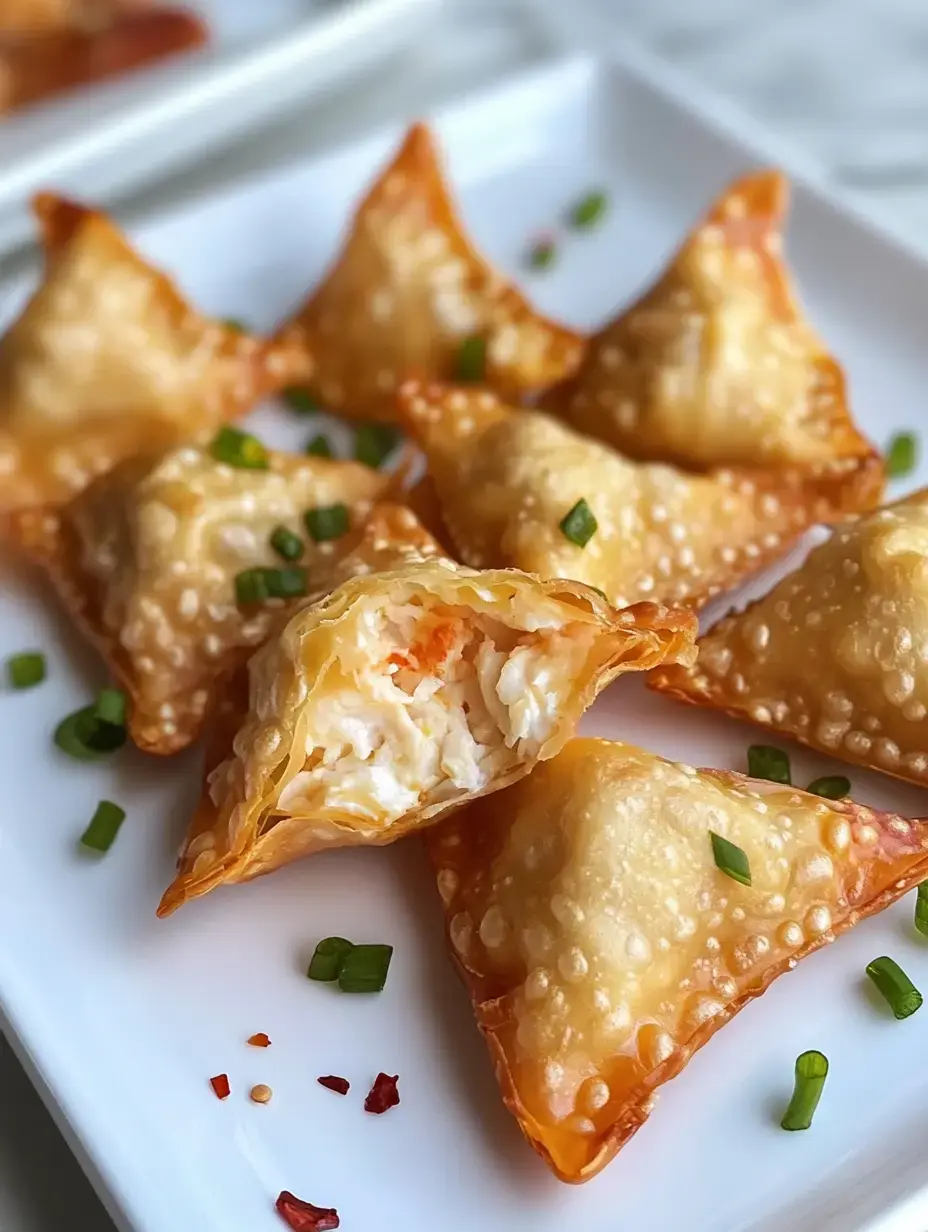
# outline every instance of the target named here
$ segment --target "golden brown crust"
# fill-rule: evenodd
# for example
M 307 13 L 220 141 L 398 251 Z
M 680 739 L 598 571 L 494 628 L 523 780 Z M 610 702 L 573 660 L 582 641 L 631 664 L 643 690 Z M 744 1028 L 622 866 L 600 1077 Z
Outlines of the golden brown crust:
M 569 374 L 579 361 L 583 344 L 580 335 L 539 315 L 519 291 L 491 267 L 466 236 L 445 181 L 433 136 L 423 123 L 411 126 L 396 156 L 372 186 L 356 212 L 343 251 L 321 285 L 278 335 L 286 343 L 296 342 L 305 352 L 307 383 L 328 409 L 363 419 L 395 419 L 395 391 L 408 375 L 443 380 L 452 377 L 463 339 L 476 335 L 486 343 L 486 378 L 491 385 L 516 397 L 545 388 Z

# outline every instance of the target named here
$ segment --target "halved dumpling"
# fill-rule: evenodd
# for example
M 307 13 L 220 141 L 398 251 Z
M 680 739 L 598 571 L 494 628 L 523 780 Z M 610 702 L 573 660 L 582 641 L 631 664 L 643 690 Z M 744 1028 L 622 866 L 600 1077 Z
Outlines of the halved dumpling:
M 544 413 L 509 408 L 488 392 L 407 382 L 400 393 L 401 414 L 424 450 L 447 530 L 462 560 L 474 567 L 514 566 L 547 577 L 574 577 L 600 589 L 618 606 L 646 598 L 698 607 L 775 558 L 809 525 L 834 518 L 857 503 L 843 478 L 809 477 L 795 472 L 721 471 L 698 477 L 667 466 L 632 462 Z
M 46 268 L 41 284 L 0 341 L 0 513 L 17 507 L 62 502 L 120 459 L 138 451 L 158 449 L 201 434 L 211 435 L 219 423 L 241 414 L 264 395 L 288 383 L 298 357 L 291 348 L 260 340 L 231 326 L 202 317 L 184 300 L 171 280 L 143 261 L 105 214 L 44 193 L 35 202 L 46 252 Z
M 475 572 L 439 559 L 353 580 L 314 607 L 303 609 L 251 659 L 248 713 L 222 763 L 213 772 L 180 860 L 178 876 L 161 901 L 160 915 L 222 883 L 244 880 L 326 847 L 389 843 L 430 823 L 447 810 L 511 783 L 557 752 L 597 693 L 619 673 L 690 656 L 695 620 L 690 616 L 646 603 L 618 612 L 583 584 L 540 580 L 513 570 Z
M 654 286 L 592 339 L 576 377 L 550 395 L 547 406 L 582 431 L 607 442 L 632 458 L 669 462 L 697 471 L 723 466 L 837 469 L 854 487 L 863 471 L 870 481 L 859 495 L 871 505 L 877 503 L 882 489 L 882 464 L 872 445 L 861 435 L 850 416 L 842 370 L 808 323 L 795 296 L 782 255 L 782 228 L 788 200 L 788 181 L 775 171 L 750 174 L 729 187 L 697 226 Z
M 342 252 L 321 285 L 279 334 L 284 343 L 297 343 L 305 352 L 307 383 L 328 409 L 363 419 L 395 419 L 395 391 L 406 377 L 416 375 L 431 379 L 451 379 L 456 375 L 465 339 L 475 352 L 471 359 L 475 377 L 513 395 L 541 390 L 572 373 L 581 357 L 583 342 L 578 334 L 539 315 L 518 290 L 490 266 L 466 236 L 445 180 L 433 137 L 425 124 L 411 126 L 397 154 L 373 184 L 357 211 Z
M 701 640 L 698 661 L 688 668 L 657 673 L 650 683 L 658 690 L 683 701 L 714 707 L 766 726 L 840 758 L 922 784 L 928 784 L 928 489 L 835 529 L 830 539 L 813 550 L 801 567 L 744 611 L 727 616 Z
M 189 745 L 200 732 L 213 680 L 261 643 L 286 608 L 305 600 L 308 593 L 328 590 L 335 560 L 355 545 L 375 499 L 387 489 L 389 477 L 355 463 L 270 453 L 266 469 L 240 469 L 218 461 L 208 448 L 187 445 L 158 455 L 141 455 L 121 463 L 62 508 L 23 511 L 12 518 L 12 531 L 28 555 L 47 571 L 66 606 L 130 695 L 129 726 L 134 742 L 149 753 L 171 754 Z M 251 570 L 287 568 L 292 598 L 240 603 L 236 579 Z M 340 532 L 316 542 L 308 532 L 303 515 L 310 509 L 329 511 L 330 530 Z M 288 561 L 271 545 L 271 534 L 280 527 L 301 542 L 300 556 Z
M 504 1096 L 528 1140 L 562 1181 L 582 1182 L 600 1171 L 648 1117 L 655 1089 L 680 1072 L 698 1048 L 783 972 L 865 916 L 882 909 L 928 875 L 928 825 L 727 772 L 680 766 L 633 747 L 603 740 L 576 739 L 529 777 L 506 791 L 468 806 L 425 835 L 445 907 L 451 952 L 471 996 Z M 747 858 L 751 885 L 740 884 L 715 864 L 712 833 L 739 847 Z

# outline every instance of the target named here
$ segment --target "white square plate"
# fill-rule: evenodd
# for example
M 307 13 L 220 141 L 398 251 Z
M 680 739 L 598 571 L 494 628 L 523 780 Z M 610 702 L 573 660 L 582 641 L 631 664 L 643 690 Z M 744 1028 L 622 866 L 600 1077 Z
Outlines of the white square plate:
M 198 756 L 167 763 L 128 753 L 106 766 L 71 764 L 50 743 L 55 720 L 85 700 L 101 673 L 38 586 L 11 570 L 0 593 L 1 656 L 35 644 L 49 650 L 49 680 L 35 691 L 1 696 L 0 997 L 9 1033 L 121 1226 L 141 1232 L 278 1232 L 272 1201 L 282 1187 L 340 1212 L 344 1232 L 403 1227 L 411 1232 L 677 1232 L 845 1232 L 928 1228 L 923 1141 L 928 1112 L 928 1010 L 898 1024 L 865 994 L 864 965 L 877 954 L 893 953 L 922 988 L 928 988 L 928 950 L 911 928 L 912 902 L 901 904 L 812 957 L 738 1017 L 661 1094 L 652 1118 L 603 1175 L 582 1188 L 565 1187 L 547 1175 L 504 1110 L 465 996 L 444 955 L 440 907 L 418 843 L 329 853 L 246 886 L 213 894 L 161 923 L 153 915 L 198 788 Z M 654 273 L 707 202 L 734 174 L 772 157 L 721 108 L 693 99 L 655 65 L 579 60 L 534 72 L 435 117 L 467 221 L 488 254 L 518 273 L 528 237 L 561 218 L 566 205 L 592 185 L 607 189 L 613 208 L 599 230 L 563 240 L 556 268 L 527 280 L 538 304 L 584 327 L 599 322 Z M 136 238 L 207 309 L 269 327 L 313 284 L 334 252 L 352 202 L 400 136 L 394 130 L 145 226 Z M 789 246 L 812 316 L 848 368 L 857 416 L 879 443 L 895 428 L 917 426 L 928 381 L 923 322 L 928 318 L 928 270 L 923 262 L 810 188 L 798 185 Z M 583 727 L 700 764 L 742 768 L 752 728 L 675 706 L 625 678 L 597 703 Z M 388 986 L 380 998 L 339 997 L 302 974 L 316 940 L 330 933 L 392 942 L 396 952 Z M 812 1131 L 786 1135 L 776 1124 L 791 1090 L 794 1056 L 812 1046 L 830 1055 L 831 1075 Z M 121 801 L 129 815 L 118 842 L 101 862 L 81 857 L 75 841 L 101 796 Z M 856 769 L 851 776 L 859 799 L 911 815 L 928 812 L 924 793 Z M 400 1074 L 401 1105 L 382 1118 L 364 1115 L 360 1101 L 379 1069 Z M 297 446 L 315 427 L 267 407 L 253 421 L 268 440 Z M 791 748 L 798 783 L 839 766 Z M 315 1084 L 325 1072 L 348 1076 L 352 1094 L 341 1100 Z M 220 1104 L 206 1082 L 221 1070 L 230 1074 L 234 1096 Z M 249 1104 L 245 1092 L 259 1080 L 276 1091 L 268 1108 Z M 249 1049 L 243 1041 L 255 1030 L 271 1034 L 270 1050 Z

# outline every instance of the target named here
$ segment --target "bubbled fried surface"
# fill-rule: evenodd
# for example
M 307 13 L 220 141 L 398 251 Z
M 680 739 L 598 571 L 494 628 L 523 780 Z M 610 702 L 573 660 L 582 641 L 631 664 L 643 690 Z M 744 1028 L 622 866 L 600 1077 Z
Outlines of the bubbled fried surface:
M 199 315 L 167 277 L 145 262 L 105 214 L 44 193 L 35 200 L 47 259 L 42 282 L 0 341 L 0 511 L 64 501 L 122 458 L 140 450 L 153 450 L 212 433 L 221 422 L 246 412 L 259 398 L 289 382 L 296 358 L 295 352 Z
M 648 1117 L 654 1090 L 682 1069 L 695 1051 L 778 975 L 869 913 L 880 910 L 925 877 L 928 865 L 927 825 L 726 772 L 677 765 L 625 744 L 578 738 L 516 786 L 468 806 L 425 835 L 445 909 L 450 949 L 472 998 L 507 1103 L 531 1143 L 562 1180 L 577 1182 L 597 1174 Z M 748 888 L 723 875 L 714 862 L 710 831 L 727 838 L 746 852 L 753 878 Z
M 128 720 L 133 740 L 146 751 L 167 754 L 181 750 L 199 735 L 214 678 L 263 641 L 288 607 L 282 599 L 242 610 L 236 602 L 235 576 L 244 569 L 284 564 L 268 542 L 271 532 L 281 524 L 304 539 L 304 554 L 299 563 L 307 568 L 310 587 L 325 589 L 336 558 L 355 544 L 375 499 L 391 481 L 385 476 L 359 464 L 271 453 L 269 470 L 243 470 L 219 463 L 205 447 L 185 446 L 157 455 L 145 455 L 125 461 L 60 510 L 25 511 L 14 518 L 13 531 L 26 553 L 46 570 L 64 602 L 132 698 Z M 341 541 L 316 544 L 307 536 L 301 515 L 309 507 L 339 503 L 348 505 L 355 532 Z
M 464 338 L 479 336 L 486 345 L 486 381 L 513 396 L 543 389 L 570 374 L 580 360 L 583 342 L 578 334 L 537 314 L 521 293 L 490 266 L 467 238 L 446 184 L 433 137 L 425 124 L 413 124 L 394 159 L 376 180 L 355 215 L 345 246 L 324 281 L 279 335 L 304 349 L 308 383 L 328 409 L 363 419 L 395 419 L 395 392 L 407 376 L 450 379 Z
M 851 488 L 857 487 L 862 505 L 877 504 L 882 488 L 882 468 L 875 450 L 856 428 L 849 411 L 843 372 L 807 321 L 795 297 L 782 255 L 782 227 L 787 206 L 788 184 L 779 172 L 760 172 L 734 183 L 715 203 L 653 287 L 592 339 L 577 377 L 551 393 L 546 405 L 581 430 L 614 446 L 631 458 L 667 462 L 698 471 L 724 466 L 825 469 L 844 475 Z
M 680 700 L 715 707 L 788 735 L 832 755 L 922 784 L 928 781 L 928 493 L 923 491 L 836 529 L 829 540 L 812 551 L 803 565 L 745 611 L 725 618 L 701 640 L 698 660 L 693 667 L 654 674 L 653 687 Z
M 510 408 L 489 392 L 407 381 L 400 393 L 401 415 L 424 450 L 447 531 L 462 560 L 474 567 L 514 566 L 547 577 L 574 577 L 600 589 L 618 606 L 644 599 L 699 607 L 782 553 L 809 525 L 856 507 L 856 495 L 842 478 L 810 477 L 798 471 L 716 471 L 707 476 L 693 475 L 669 466 L 631 462 L 610 448 L 578 433 L 548 414 Z M 560 529 L 561 520 L 580 498 L 586 500 L 596 519 L 598 529 L 583 548 L 571 542 Z

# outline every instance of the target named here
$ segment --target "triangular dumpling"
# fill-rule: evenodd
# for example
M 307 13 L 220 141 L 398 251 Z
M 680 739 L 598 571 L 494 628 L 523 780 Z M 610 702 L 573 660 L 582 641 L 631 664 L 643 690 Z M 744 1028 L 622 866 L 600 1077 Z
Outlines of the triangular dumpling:
M 47 571 L 64 602 L 130 695 L 129 726 L 133 740 L 147 752 L 171 754 L 191 743 L 200 732 L 213 680 L 262 642 L 286 605 L 281 598 L 243 606 L 237 600 L 236 577 L 247 570 L 293 566 L 306 570 L 306 592 L 295 594 L 290 606 L 327 585 L 336 557 L 353 547 L 375 500 L 392 481 L 389 477 L 359 464 L 277 453 L 268 454 L 268 469 L 238 469 L 215 460 L 209 449 L 187 445 L 160 455 L 141 455 L 120 464 L 60 509 L 25 511 L 13 517 L 13 532 L 27 553 Z M 315 543 L 304 524 L 305 510 L 343 506 L 346 528 L 339 538 Z M 280 526 L 303 540 L 302 555 L 289 563 L 270 544 L 270 535 Z
M 718 199 L 653 287 L 590 340 L 583 364 L 573 380 L 551 393 L 547 406 L 582 431 L 607 442 L 632 458 L 669 462 L 697 471 L 723 466 L 838 469 L 853 487 L 863 470 L 870 478 L 861 495 L 871 505 L 878 501 L 882 484 L 882 464 L 872 445 L 859 433 L 848 411 L 843 371 L 807 322 L 792 289 L 783 257 L 781 230 L 788 200 L 788 182 L 777 172 L 759 172 L 736 182 Z
M 537 314 L 521 293 L 490 266 L 466 236 L 446 184 L 433 138 L 425 124 L 414 124 L 390 165 L 380 174 L 357 211 L 342 252 L 321 285 L 280 333 L 285 342 L 296 342 L 306 350 L 309 386 L 329 410 L 364 419 L 395 419 L 395 391 L 405 378 L 453 379 L 464 342 L 472 338 L 480 353 L 476 364 L 487 383 L 514 396 L 543 389 L 571 373 L 579 362 L 583 344 L 580 335 Z
M 814 479 L 790 472 L 719 472 L 698 477 L 664 465 L 635 463 L 543 413 L 509 408 L 488 392 L 408 382 L 400 392 L 402 416 L 426 453 L 447 530 L 462 560 L 473 567 L 516 567 L 544 576 L 575 577 L 602 590 L 617 605 L 645 599 L 699 606 L 784 552 L 791 541 L 815 521 L 828 520 L 857 504 L 843 480 Z M 584 546 L 568 535 L 561 522 L 583 500 L 595 518 L 595 528 Z
M 297 357 L 291 349 L 257 339 L 232 326 L 200 316 L 181 295 L 171 280 L 142 260 L 106 215 L 45 193 L 35 200 L 46 252 L 46 269 L 40 285 L 0 341 L 0 510 L 63 501 L 117 461 L 141 449 L 154 450 L 201 434 L 210 435 L 220 422 L 244 413 L 260 398 L 288 383 Z
M 695 619 L 647 602 L 619 612 L 581 583 L 540 580 L 514 570 L 474 571 L 439 559 L 409 563 L 347 582 L 316 606 L 299 610 L 249 662 L 248 714 L 237 729 L 228 716 L 244 703 L 244 685 L 232 683 L 230 705 L 222 718 L 226 759 L 213 770 L 179 862 L 178 877 L 162 898 L 161 915 L 220 884 L 245 880 L 322 849 L 348 845 L 390 843 L 435 821 L 441 813 L 514 782 L 560 749 L 595 696 L 618 674 L 690 657 Z
M 928 825 L 731 773 L 677 765 L 625 744 L 578 738 L 516 786 L 464 809 L 425 835 L 446 912 L 450 949 L 471 996 L 504 1096 L 529 1141 L 562 1180 L 580 1183 L 598 1173 L 647 1119 L 656 1088 L 681 1071 L 698 1048 L 783 972 L 865 916 L 880 910 L 928 876 Z M 712 833 L 740 848 L 749 860 L 750 886 L 726 875 L 714 862 Z
M 658 690 L 685 701 L 715 707 L 783 733 L 837 757 L 928 785 L 928 489 L 923 491 L 838 528 L 828 541 L 815 548 L 797 571 L 787 576 L 765 597 L 723 620 L 701 640 L 698 660 L 693 667 L 657 673 L 650 683 Z

